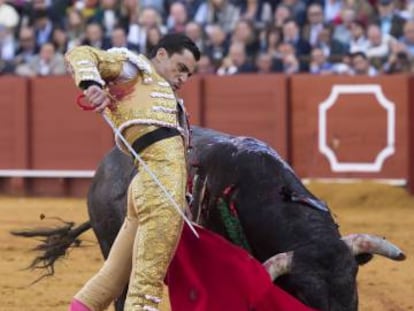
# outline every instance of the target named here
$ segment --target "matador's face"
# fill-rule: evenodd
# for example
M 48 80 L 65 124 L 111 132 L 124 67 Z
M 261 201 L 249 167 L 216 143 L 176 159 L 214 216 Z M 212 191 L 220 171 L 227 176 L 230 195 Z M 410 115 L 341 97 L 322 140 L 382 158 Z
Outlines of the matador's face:
M 174 91 L 176 91 L 181 88 L 183 84 L 187 81 L 194 72 L 196 67 L 196 61 L 193 54 L 188 50 L 184 49 L 182 53 L 175 53 L 169 56 L 166 50 L 161 47 L 157 52 L 156 56 L 154 60 L 154 66 L 159 74 L 168 82 L 169 82 Z

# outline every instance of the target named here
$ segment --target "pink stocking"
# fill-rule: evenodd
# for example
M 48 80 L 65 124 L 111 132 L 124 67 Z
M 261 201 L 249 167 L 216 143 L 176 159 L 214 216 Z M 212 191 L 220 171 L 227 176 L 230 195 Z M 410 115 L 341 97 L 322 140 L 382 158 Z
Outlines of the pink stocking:
M 93 311 L 91 310 L 81 302 L 78 300 L 74 298 L 71 302 L 70 306 L 68 311 Z

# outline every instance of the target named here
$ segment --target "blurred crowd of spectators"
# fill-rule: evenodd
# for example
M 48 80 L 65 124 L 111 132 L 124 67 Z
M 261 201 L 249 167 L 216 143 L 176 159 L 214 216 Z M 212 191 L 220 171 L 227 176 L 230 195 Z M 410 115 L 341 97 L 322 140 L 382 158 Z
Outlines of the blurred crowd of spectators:
M 14 73 L 23 76 L 65 75 L 65 68 L 63 54 L 74 46 L 87 44 L 99 48 L 124 47 L 140 53 L 147 53 L 158 41 L 163 34 L 177 32 L 184 33 L 194 40 L 203 53 L 197 70 L 201 74 L 229 75 L 239 73 L 259 73 L 280 72 L 288 74 L 308 72 L 314 74 L 343 74 L 354 75 L 363 74 L 373 76 L 384 73 L 412 72 L 414 68 L 414 0 L 193 0 L 0 0 L 0 74 Z

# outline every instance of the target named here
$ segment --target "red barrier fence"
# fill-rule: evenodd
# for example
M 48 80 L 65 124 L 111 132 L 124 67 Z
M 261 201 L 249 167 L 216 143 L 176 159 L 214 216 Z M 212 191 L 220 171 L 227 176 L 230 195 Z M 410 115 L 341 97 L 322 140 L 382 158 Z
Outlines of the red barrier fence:
M 28 136 L 29 127 L 28 114 L 28 97 L 29 93 L 28 86 L 28 80 L 15 77 L 2 78 L 0 80 L 0 146 L 1 150 L 0 155 L 0 169 L 4 168 L 17 169 L 25 169 L 29 168 L 29 150 L 30 142 Z M 8 192 L 12 189 L 18 189 L 22 190 L 24 181 L 20 178 L 0 180 L 0 187 Z
M 288 77 L 281 75 L 243 75 L 227 77 L 210 76 L 193 78 L 179 94 L 185 101 L 192 124 L 204 126 L 237 135 L 254 136 L 273 146 L 294 168 L 301 178 L 376 178 L 408 181 L 408 189 L 414 194 L 414 185 L 409 181 L 414 180 L 414 121 L 414 110 L 410 90 L 414 85 L 413 79 L 409 76 L 353 77 L 300 75 Z M 85 194 L 95 168 L 104 155 L 113 145 L 113 136 L 108 127 L 99 116 L 91 112 L 84 112 L 76 107 L 75 100 L 79 92 L 69 77 L 37 78 L 28 80 L 15 77 L 0 77 L 0 147 L 0 191 L 4 193 L 23 193 L 31 195 L 61 195 L 80 196 Z
M 29 168 L 29 159 L 28 154 L 29 150 L 28 127 L 28 80 L 14 77 L 8 78 L 1 78 L 0 83 L 0 134 L 0 162 L 2 168 Z
M 215 129 L 236 135 L 243 135 L 252 136 L 262 140 L 277 149 L 283 158 L 287 158 L 287 84 L 287 80 L 285 76 L 275 75 L 246 75 L 242 76 L 236 76 L 224 77 L 210 76 L 204 79 L 204 91 L 203 95 L 204 107 L 203 125 L 207 127 Z
M 414 194 L 414 95 L 412 90 L 414 90 L 414 78 L 410 78 L 409 81 L 408 104 L 408 112 L 407 116 L 408 124 L 408 151 L 407 155 L 408 159 L 408 189 L 411 194 Z

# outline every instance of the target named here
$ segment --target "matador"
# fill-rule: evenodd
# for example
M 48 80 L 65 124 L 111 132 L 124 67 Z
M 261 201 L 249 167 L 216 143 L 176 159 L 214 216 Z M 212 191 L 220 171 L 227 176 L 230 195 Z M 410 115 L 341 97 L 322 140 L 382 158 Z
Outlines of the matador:
M 186 186 L 186 141 L 187 133 L 183 115 L 183 105 L 177 100 L 176 92 L 191 76 L 200 57 L 200 52 L 196 46 L 188 37 L 178 34 L 171 34 L 162 38 L 152 51 L 148 58 L 141 54 L 137 55 L 124 48 L 114 48 L 104 51 L 87 46 L 76 47 L 67 53 L 66 61 L 77 86 L 84 90 L 86 98 L 98 111 L 106 114 L 112 121 L 135 151 L 157 177 L 178 205 L 184 209 Z M 137 163 L 138 172 L 129 185 L 128 193 L 127 214 L 107 259 L 98 273 L 91 278 L 75 296 L 70 307 L 71 311 L 85 310 L 102 311 L 118 296 L 129 281 L 125 310 L 130 311 L 157 310 L 162 297 L 163 283 L 168 266 L 174 254 L 182 231 L 183 221 L 168 199 L 147 171 L 141 169 Z M 129 155 L 128 149 L 116 135 L 115 140 L 118 147 Z

